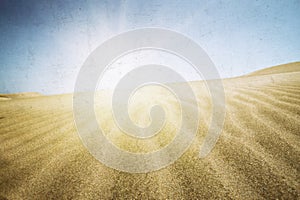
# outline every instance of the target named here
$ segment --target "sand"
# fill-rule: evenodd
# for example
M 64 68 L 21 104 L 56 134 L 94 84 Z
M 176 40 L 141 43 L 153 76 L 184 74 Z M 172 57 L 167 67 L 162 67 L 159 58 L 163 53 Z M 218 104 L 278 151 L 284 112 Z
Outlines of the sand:
M 226 117 L 223 131 L 213 151 L 204 159 L 199 159 L 199 150 L 207 129 L 207 121 L 210 105 L 207 94 L 202 92 L 203 82 L 192 82 L 194 88 L 199 88 L 197 96 L 199 100 L 200 107 L 204 112 L 204 120 L 200 123 L 196 139 L 186 153 L 171 165 L 158 171 L 142 174 L 132 174 L 118 171 L 107 167 L 96 160 L 83 145 L 77 133 L 73 118 L 72 107 L 72 95 L 41 96 L 36 95 L 17 97 L 19 95 L 1 95 L 0 112 L 0 199 L 218 199 L 300 199 L 300 193 L 300 82 L 300 63 L 293 63 L 270 68 L 240 77 L 224 80 L 226 99 Z M 153 141 L 162 142 L 154 147 L 144 141 L 131 141 L 127 138 L 122 138 L 119 132 L 110 131 L 107 136 L 121 148 L 133 151 L 149 151 L 168 143 L 161 137 Z M 107 129 L 112 130 L 113 125 L 104 119 L 103 123 Z M 107 112 L 103 107 L 102 114 Z

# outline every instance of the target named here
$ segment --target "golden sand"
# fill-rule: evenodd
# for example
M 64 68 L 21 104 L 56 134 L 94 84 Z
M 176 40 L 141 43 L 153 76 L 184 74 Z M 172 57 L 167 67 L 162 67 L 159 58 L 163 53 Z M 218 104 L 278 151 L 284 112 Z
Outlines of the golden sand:
M 293 63 L 266 69 L 241 77 L 224 80 L 226 99 L 226 117 L 223 131 L 213 151 L 204 159 L 199 159 L 199 149 L 206 133 L 208 124 L 205 117 L 210 109 L 208 96 L 200 91 L 197 95 L 201 109 L 205 111 L 203 123 L 200 124 L 196 139 L 186 153 L 173 164 L 161 170 L 144 174 L 133 174 L 122 172 L 106 167 L 90 155 L 88 151 L 82 144 L 76 131 L 72 110 L 72 95 L 41 96 L 37 95 L 0 95 L 0 199 L 209 199 L 300 199 L 300 193 L 300 63 Z M 125 138 L 115 137 L 119 133 L 109 132 L 108 137 L 122 148 L 134 151 L 148 151 L 151 145 L 144 141 L 129 141 Z M 161 137 L 154 141 L 162 143 L 157 146 L 163 146 L 167 141 L 161 136 L 156 136 Z M 203 82 L 192 82 L 193 88 L 203 87 Z M 107 129 L 111 130 L 110 122 L 103 121 Z

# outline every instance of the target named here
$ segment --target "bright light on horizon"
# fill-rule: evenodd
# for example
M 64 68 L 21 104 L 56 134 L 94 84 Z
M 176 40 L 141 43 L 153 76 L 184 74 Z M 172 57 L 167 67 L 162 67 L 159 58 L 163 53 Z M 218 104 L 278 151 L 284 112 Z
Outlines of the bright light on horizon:
M 152 64 L 165 66 L 171 68 L 183 77 L 187 81 L 202 80 L 201 74 L 194 69 L 193 66 L 183 59 L 173 54 L 164 51 L 148 49 L 138 50 L 130 53 L 119 58 L 112 63 L 108 68 L 108 69 L 98 84 L 98 89 L 113 89 L 121 78 L 129 72 L 134 69 L 140 66 L 147 65 L 152 65 Z

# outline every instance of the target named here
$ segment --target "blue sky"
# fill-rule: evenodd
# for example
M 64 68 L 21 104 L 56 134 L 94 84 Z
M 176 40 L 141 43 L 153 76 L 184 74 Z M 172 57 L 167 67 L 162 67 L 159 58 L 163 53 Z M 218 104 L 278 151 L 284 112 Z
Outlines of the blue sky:
M 161 27 L 171 29 L 182 33 L 190 37 L 200 45 L 209 55 L 218 69 L 222 77 L 230 77 L 240 75 L 266 67 L 300 60 L 300 1 L 194 1 L 190 0 L 182 1 L 171 0 L 159 1 L 141 1 L 137 0 L 121 1 L 38 1 L 22 1 L 0 0 L 0 93 L 8 93 L 34 91 L 49 94 L 72 92 L 78 71 L 90 52 L 104 41 L 116 34 L 132 29 L 144 27 Z

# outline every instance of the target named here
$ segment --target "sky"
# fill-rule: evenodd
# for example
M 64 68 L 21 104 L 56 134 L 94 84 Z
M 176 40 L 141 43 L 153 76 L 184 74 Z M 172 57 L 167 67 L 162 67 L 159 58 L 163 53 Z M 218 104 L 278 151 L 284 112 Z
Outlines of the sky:
M 181 33 L 191 38 L 203 48 L 212 60 L 223 78 L 237 76 L 267 67 L 300 60 L 300 0 L 290 1 L 286 0 L 278 1 L 246 1 L 242 0 L 224 1 L 165 0 L 149 1 L 133 0 L 123 1 L 119 0 L 99 1 L 86 0 L 70 1 L 26 0 L 28 1 L 0 0 L 0 93 L 33 92 L 39 92 L 45 94 L 56 94 L 73 92 L 75 81 L 80 68 L 90 53 L 104 41 L 117 34 L 134 29 L 146 27 L 158 27 L 170 29 Z

